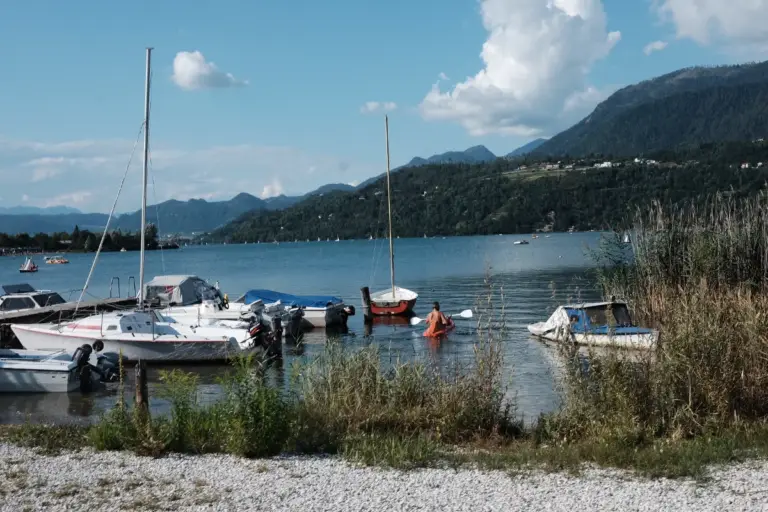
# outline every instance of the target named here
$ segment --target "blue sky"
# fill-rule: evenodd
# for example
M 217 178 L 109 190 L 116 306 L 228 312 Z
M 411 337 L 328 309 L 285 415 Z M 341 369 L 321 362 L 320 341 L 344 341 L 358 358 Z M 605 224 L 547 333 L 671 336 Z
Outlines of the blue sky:
M 3 205 L 70 205 L 86 211 L 109 211 L 142 120 L 145 46 L 154 46 L 151 134 L 153 189 L 149 199 L 202 197 L 218 201 L 243 191 L 259 196 L 303 193 L 329 182 L 354 183 L 384 171 L 383 112 L 388 109 L 393 167 L 420 156 L 482 144 L 501 155 L 539 136 L 550 136 L 580 119 L 616 88 L 687 66 L 720 64 L 762 59 L 768 38 L 768 1 L 742 0 L 694 0 L 484 0 L 296 1 L 289 3 L 270 1 L 113 2 L 40 0 L 7 4 L 0 17 L 0 169 L 4 184 L 0 196 Z M 135 159 L 118 211 L 137 209 L 140 160 Z

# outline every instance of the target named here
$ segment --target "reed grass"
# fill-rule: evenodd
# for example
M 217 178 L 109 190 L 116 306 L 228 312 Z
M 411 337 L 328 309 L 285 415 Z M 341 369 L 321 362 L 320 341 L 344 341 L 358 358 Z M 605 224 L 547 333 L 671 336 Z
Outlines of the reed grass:
M 711 435 L 752 424 L 760 424 L 768 418 L 768 242 L 768 196 L 762 192 L 753 198 L 737 200 L 717 195 L 703 207 L 689 206 L 666 208 L 657 203 L 635 216 L 633 235 L 633 258 L 627 260 L 616 240 L 608 242 L 601 252 L 603 259 L 598 277 L 606 296 L 626 297 L 639 320 L 660 330 L 660 344 L 654 352 L 630 361 L 618 352 L 589 354 L 587 365 L 575 350 L 563 349 L 568 362 L 566 404 L 562 413 L 541 419 L 538 433 L 543 439 L 556 440 L 595 438 L 610 439 L 637 446 L 663 439 L 678 440 Z

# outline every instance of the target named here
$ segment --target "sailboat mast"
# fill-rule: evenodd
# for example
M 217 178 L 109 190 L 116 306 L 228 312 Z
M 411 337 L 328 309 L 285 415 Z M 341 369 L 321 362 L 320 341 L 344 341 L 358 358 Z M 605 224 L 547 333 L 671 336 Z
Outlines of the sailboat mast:
M 386 152 L 386 164 L 387 186 L 388 213 L 389 233 L 390 266 L 391 272 L 391 281 L 393 300 L 397 299 L 396 298 L 395 277 L 394 256 L 392 229 L 391 191 L 390 178 L 390 156 L 388 132 L 388 116 L 385 115 L 385 130 Z
M 147 193 L 148 171 L 149 133 L 151 65 L 151 54 L 152 48 L 146 47 L 146 71 L 145 94 L 144 136 L 143 147 L 142 205 L 141 209 L 140 258 L 140 267 L 138 301 L 139 306 L 143 306 L 143 291 L 145 274 L 146 222 Z

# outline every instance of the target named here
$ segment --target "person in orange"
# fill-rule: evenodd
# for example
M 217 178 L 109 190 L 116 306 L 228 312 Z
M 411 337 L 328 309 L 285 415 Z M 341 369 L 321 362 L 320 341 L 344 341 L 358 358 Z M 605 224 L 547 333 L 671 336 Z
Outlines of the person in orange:
M 451 323 L 450 319 L 445 316 L 440 310 L 439 302 L 434 302 L 433 309 L 427 317 L 426 320 L 428 327 L 424 334 L 426 336 L 435 336 L 443 334 L 446 332 Z

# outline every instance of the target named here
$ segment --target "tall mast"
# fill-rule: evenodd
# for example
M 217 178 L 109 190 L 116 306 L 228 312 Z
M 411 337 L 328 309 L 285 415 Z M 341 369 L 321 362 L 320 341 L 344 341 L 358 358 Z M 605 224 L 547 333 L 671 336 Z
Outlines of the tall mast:
M 152 48 L 146 47 L 146 71 L 145 94 L 144 136 L 143 149 L 143 162 L 141 223 L 140 244 L 141 242 L 140 255 L 140 269 L 139 282 L 138 303 L 139 307 L 143 305 L 143 290 L 145 274 L 146 220 L 147 193 L 148 171 L 149 134 L 150 108 L 151 56 Z
M 388 116 L 385 115 L 385 130 L 386 152 L 386 163 L 387 185 L 388 212 L 389 228 L 389 241 L 390 259 L 391 281 L 393 300 L 397 299 L 396 298 L 395 277 L 394 256 L 392 229 L 391 193 L 390 178 L 390 155 L 388 133 Z

